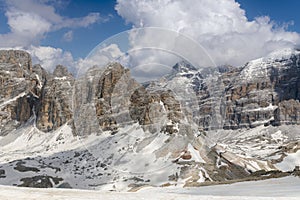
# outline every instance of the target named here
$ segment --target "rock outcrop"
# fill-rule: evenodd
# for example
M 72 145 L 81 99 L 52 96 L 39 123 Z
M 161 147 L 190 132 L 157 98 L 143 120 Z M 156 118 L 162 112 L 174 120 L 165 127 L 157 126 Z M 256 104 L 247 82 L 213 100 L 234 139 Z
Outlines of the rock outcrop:
M 21 51 L 15 51 L 13 50 L 5 51 L 1 50 L 0 53 L 0 115 L 0 135 L 5 135 L 19 126 L 27 121 L 32 116 L 32 112 L 33 104 L 35 101 L 35 85 L 36 81 L 34 77 L 31 76 L 32 70 L 31 58 L 29 54 L 25 52 Z
M 225 104 L 225 111 L 224 115 L 225 121 L 224 128 L 229 129 L 236 129 L 246 127 L 254 127 L 264 124 L 266 125 L 271 124 L 275 125 L 286 124 L 299 124 L 299 108 L 300 70 L 300 54 L 288 51 L 276 56 L 272 54 L 268 57 L 255 60 L 250 62 L 245 65 L 237 76 L 233 77 L 231 83 L 227 86 L 225 95 L 226 99 Z
M 72 86 L 75 80 L 65 67 L 58 65 L 53 75 L 47 72 L 39 65 L 32 66 L 31 58 L 29 54 L 23 51 L 13 50 L 9 51 L 0 51 L 1 64 L 0 65 L 0 80 L 1 84 L 0 91 L 0 120 L 1 124 L 0 131 L 0 135 L 5 135 L 20 126 L 26 123 L 36 124 L 39 129 L 43 131 L 49 131 L 54 130 L 69 121 L 72 117 L 71 107 L 72 103 Z
M 75 80 L 71 73 L 69 73 L 66 67 L 59 65 L 54 69 L 53 75 L 49 75 L 45 81 L 42 87 L 42 92 L 39 98 L 39 103 L 37 107 L 37 115 L 36 124 L 39 129 L 43 131 L 51 131 L 56 129 L 71 120 L 73 116 L 72 110 L 73 92 L 73 86 Z

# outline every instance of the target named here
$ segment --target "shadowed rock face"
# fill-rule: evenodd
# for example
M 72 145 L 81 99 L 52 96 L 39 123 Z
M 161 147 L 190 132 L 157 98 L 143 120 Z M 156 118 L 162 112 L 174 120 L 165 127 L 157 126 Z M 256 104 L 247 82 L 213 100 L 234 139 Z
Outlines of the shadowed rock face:
M 32 67 L 30 55 L 26 52 L 9 50 L 10 51 L 0 51 L 0 117 L 0 135 L 4 135 L 19 126 L 30 118 L 32 114 L 32 104 L 35 100 L 32 91 L 35 87 L 35 79 L 30 76 L 32 72 Z M 12 103 L 9 101 L 13 99 Z

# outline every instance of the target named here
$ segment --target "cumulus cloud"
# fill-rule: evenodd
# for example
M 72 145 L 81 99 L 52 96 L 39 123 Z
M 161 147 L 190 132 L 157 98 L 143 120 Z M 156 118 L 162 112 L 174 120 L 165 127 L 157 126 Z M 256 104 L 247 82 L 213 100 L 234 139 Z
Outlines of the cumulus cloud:
M 69 69 L 73 74 L 76 72 L 75 67 L 76 65 L 71 53 L 63 50 L 59 48 L 55 48 L 48 46 L 31 46 L 25 49 L 25 50 L 29 52 L 30 53 L 32 57 L 33 63 L 38 63 L 42 65 L 45 69 L 51 72 L 54 70 L 55 66 L 56 66 L 60 64 L 65 66 L 69 68 Z
M 247 18 L 243 9 L 241 9 L 239 4 L 233 0 L 187 0 L 183 1 L 179 0 L 163 0 L 159 1 L 139 0 L 117 0 L 116 10 L 128 23 L 132 23 L 134 28 L 151 27 L 159 27 L 172 30 L 190 37 L 200 44 L 209 54 L 217 65 L 225 64 L 240 65 L 252 59 L 266 55 L 275 50 L 288 47 L 292 47 L 300 43 L 300 38 L 298 33 L 286 31 L 286 26 L 279 26 L 268 17 L 264 16 L 259 17 L 252 21 Z M 135 36 L 131 37 L 132 45 L 141 45 L 146 44 L 150 40 L 157 40 L 157 43 L 161 42 L 167 44 L 166 37 L 153 36 L 153 34 L 144 34 L 144 37 L 138 35 L 138 42 Z M 174 49 L 174 42 L 168 44 L 172 44 Z M 194 53 L 191 49 L 189 52 Z
M 98 46 L 94 49 L 91 52 L 85 59 L 79 59 L 76 63 L 76 73 L 74 73 L 78 76 L 81 76 L 86 73 L 86 71 L 90 68 L 94 66 L 103 67 L 107 65 L 110 62 L 118 61 L 118 62 L 122 63 L 122 60 L 126 60 L 124 58 L 124 53 L 122 52 L 117 44 L 111 44 L 107 45 L 102 45 Z
M 40 46 L 40 41 L 46 37 L 47 33 L 59 30 L 63 28 L 70 29 L 63 35 L 63 39 L 67 41 L 72 41 L 73 37 L 73 28 L 85 28 L 93 24 L 100 22 L 105 22 L 107 19 L 100 16 L 100 13 L 90 13 L 85 16 L 77 18 L 71 18 L 60 15 L 57 12 L 52 1 L 48 0 L 6 0 L 4 8 L 7 21 L 10 31 L 4 34 L 0 34 L 0 48 L 19 48 L 27 50 L 32 54 L 33 60 L 36 63 L 40 63 L 47 69 L 51 71 L 58 64 L 63 64 L 70 67 L 74 65 L 73 57 L 70 52 L 64 52 L 61 48 L 46 47 Z M 56 7 L 59 3 L 66 4 L 59 1 L 54 3 Z
M 51 27 L 51 24 L 44 19 L 37 15 L 20 11 L 8 11 L 4 14 L 7 16 L 8 20 L 8 24 L 10 28 L 11 32 L 6 34 L 1 34 L 0 37 L 0 47 L 4 47 L 27 46 L 31 44 L 36 44 L 43 37 L 45 33 L 49 31 Z
M 40 16 L 42 18 L 51 24 L 54 29 L 66 28 L 83 27 L 88 27 L 88 26 L 97 22 L 104 22 L 108 19 L 103 17 L 102 16 L 101 18 L 100 13 L 90 13 L 86 16 L 77 18 L 69 18 L 61 15 L 57 13 L 55 7 L 49 3 L 51 1 L 39 0 L 26 0 L 22 1 L 16 0 L 6 0 L 7 8 L 8 12 L 20 12 L 28 13 Z
M 106 19 L 102 18 L 99 13 L 90 13 L 86 16 L 79 18 L 70 18 L 59 15 L 56 11 L 54 6 L 50 5 L 49 1 L 39 0 L 26 0 L 22 1 L 16 0 L 6 0 L 5 15 L 7 17 L 10 30 L 10 32 L 5 34 L 0 34 L 0 47 L 10 47 L 21 46 L 26 47 L 32 45 L 38 45 L 41 39 L 43 39 L 48 32 L 56 31 L 63 28 L 72 28 L 87 27 L 97 22 L 105 21 Z M 71 38 L 71 32 L 69 32 L 69 38 Z

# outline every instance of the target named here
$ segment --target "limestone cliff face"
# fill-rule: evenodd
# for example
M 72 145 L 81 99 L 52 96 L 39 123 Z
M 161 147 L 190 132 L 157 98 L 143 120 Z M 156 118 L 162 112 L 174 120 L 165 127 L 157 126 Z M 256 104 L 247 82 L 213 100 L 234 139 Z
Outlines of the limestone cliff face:
M 30 55 L 28 53 L 21 51 L 12 51 L 14 50 L 6 51 L 1 50 L 0 53 L 0 119 L 0 135 L 4 135 L 8 133 L 12 130 L 19 126 L 30 118 L 32 114 L 33 103 L 36 99 L 34 90 L 36 81 L 34 77 L 31 76 L 32 71 L 32 67 Z
M 176 99 L 172 91 L 164 90 L 153 90 L 140 84 L 130 77 L 129 70 L 117 63 L 111 63 L 105 68 L 94 67 L 88 70 L 87 74 L 76 81 L 74 94 L 74 122 L 76 133 L 82 135 L 87 135 L 93 133 L 99 133 L 106 131 L 117 132 L 118 128 L 124 126 L 136 123 L 140 124 L 145 130 L 149 130 L 150 132 L 163 131 L 170 133 L 175 132 L 181 117 L 180 103 Z
M 56 129 L 72 118 L 72 114 L 70 110 L 72 91 L 72 87 L 74 80 L 70 73 L 67 72 L 65 67 L 59 66 L 55 70 L 53 75 L 47 72 L 39 65 L 32 66 L 31 62 L 31 58 L 29 54 L 23 51 L 13 50 L 8 51 L 0 51 L 0 80 L 1 84 L 0 89 L 0 120 L 1 124 L 0 129 L 0 134 L 4 135 L 15 129 L 25 123 L 35 123 L 40 130 L 49 131 Z
M 119 64 L 115 63 L 111 63 L 106 69 L 100 68 L 95 66 L 89 70 L 86 75 L 78 79 L 75 84 L 74 97 L 74 122 L 76 133 L 80 135 L 88 135 L 92 133 L 98 134 L 104 131 L 108 130 L 113 131 L 117 129 L 116 114 L 113 110 L 112 100 L 117 90 L 117 85 L 121 83 L 125 76 L 127 81 L 128 81 L 133 85 L 138 83 L 130 79 L 129 75 L 129 71 L 127 70 Z
M 299 92 L 300 84 L 299 80 L 300 76 L 300 52 L 293 50 L 285 50 L 272 54 L 266 57 L 251 61 L 241 68 L 236 68 L 228 66 L 213 68 L 196 69 L 183 61 L 174 66 L 174 71 L 161 86 L 170 88 L 179 94 L 185 101 L 181 101 L 181 105 L 188 105 L 192 119 L 202 130 L 219 129 L 229 129 L 252 128 L 261 125 L 299 124 Z M 187 95 L 182 91 L 190 89 Z
M 131 78 L 129 70 L 117 63 L 112 63 L 105 67 L 91 69 L 82 77 L 75 80 L 67 68 L 60 65 L 56 67 L 53 74 L 47 72 L 39 65 L 32 66 L 30 55 L 22 51 L 0 51 L 0 134 L 4 135 L 25 123 L 35 123 L 37 128 L 45 132 L 54 130 L 66 123 L 73 124 L 74 132 L 81 135 L 85 135 L 107 131 L 117 132 L 118 127 L 138 123 L 151 132 L 161 131 L 172 134 L 178 132 L 179 127 L 183 120 L 187 123 L 193 122 L 201 129 L 237 129 L 247 127 L 251 128 L 262 124 L 267 125 L 300 124 L 300 60 L 300 53 L 296 51 L 283 53 L 251 61 L 241 68 L 234 68 L 226 66 L 215 69 L 205 69 L 199 70 L 183 62 L 174 65 L 174 72 L 162 81 L 141 85 Z
M 105 166 L 99 176 L 90 175 L 97 183 L 101 182 L 104 173 L 114 178 L 119 176 L 124 181 L 116 169 L 130 169 L 136 162 L 146 172 L 156 169 L 162 170 L 161 166 L 173 166 L 176 171 L 170 170 L 164 180 L 171 181 L 186 180 L 186 186 L 194 186 L 204 181 L 221 181 L 244 178 L 258 170 L 276 170 L 275 165 L 283 160 L 288 152 L 297 151 L 299 144 L 295 141 L 299 126 L 277 126 L 285 124 L 300 124 L 299 82 L 300 78 L 300 52 L 295 51 L 251 61 L 241 68 L 225 67 L 198 69 L 184 62 L 176 64 L 172 73 L 158 81 L 140 84 L 131 77 L 129 70 L 117 63 L 111 63 L 106 66 L 90 68 L 84 76 L 75 79 L 65 66 L 58 65 L 53 73 L 46 72 L 40 65 L 32 66 L 29 54 L 21 51 L 0 51 L 1 62 L 0 67 L 0 136 L 6 135 L 22 126 L 32 134 L 38 132 L 36 128 L 46 133 L 57 130 L 66 123 L 70 124 L 58 132 L 72 129 L 73 133 L 81 137 L 93 134 L 102 134 L 89 147 L 89 151 L 76 148 L 72 157 L 71 151 L 61 152 L 52 157 L 50 162 L 46 162 L 48 167 L 54 163 L 59 170 L 61 166 L 68 166 L 64 169 L 71 171 L 82 180 L 87 180 L 88 170 L 97 170 L 94 166 Z M 36 169 L 46 173 L 52 172 L 64 176 L 66 171 L 57 172 L 52 170 L 42 171 L 41 157 L 36 157 Z M 57 143 L 71 142 L 66 137 L 59 142 L 55 131 L 49 144 L 55 149 Z M 84 157 L 89 168 L 84 169 L 80 166 L 82 176 L 78 176 L 79 162 Z M 90 151 L 104 155 L 99 162 Z M 146 173 L 143 179 L 152 181 L 153 174 Z M 223 129 L 240 129 L 245 127 L 250 130 L 221 130 Z M 252 130 L 249 129 L 260 125 L 269 125 Z M 292 143 L 287 143 L 287 136 L 291 136 Z M 42 148 L 48 149 L 48 144 Z
M 48 75 L 43 85 L 41 95 L 40 93 L 39 103 L 37 107 L 37 117 L 36 124 L 39 129 L 43 131 L 51 131 L 56 129 L 63 125 L 71 120 L 73 116 L 72 111 L 72 102 L 73 92 L 74 78 L 71 73 L 68 72 L 67 68 L 60 65 L 58 65 L 54 71 L 52 75 Z
M 178 132 L 178 126 L 181 120 L 183 119 L 182 112 L 179 101 L 175 98 L 174 93 L 170 90 L 153 90 L 155 91 L 148 90 L 147 91 L 145 87 L 141 86 L 132 93 L 130 100 L 130 105 L 129 110 L 131 119 L 137 122 L 141 125 L 146 129 L 153 133 L 160 131 L 172 134 Z
M 253 127 L 264 124 L 266 125 L 271 124 L 275 125 L 286 124 L 299 124 L 299 108 L 300 70 L 299 53 L 290 53 L 288 52 L 276 58 L 272 57 L 252 61 L 245 65 L 241 71 L 237 76 L 233 76 L 230 84 L 226 87 L 225 114 L 225 121 L 224 128 L 236 129 L 243 127 Z
M 19 50 L 0 50 L 0 63 L 14 65 L 19 66 L 20 69 L 22 69 L 22 70 L 18 70 L 18 75 L 20 76 L 24 75 L 25 76 L 27 71 L 31 73 L 32 67 L 31 55 L 26 52 Z
M 113 96 L 115 92 L 114 91 L 115 87 L 122 77 L 124 75 L 129 72 L 129 71 L 117 63 L 112 63 L 114 64 L 109 65 L 107 69 L 104 70 L 97 84 L 97 88 L 95 92 L 95 103 L 96 115 L 98 119 L 100 127 L 105 131 L 106 130 L 114 130 L 115 128 L 116 122 L 113 116 L 112 115 L 112 106 L 111 101 Z

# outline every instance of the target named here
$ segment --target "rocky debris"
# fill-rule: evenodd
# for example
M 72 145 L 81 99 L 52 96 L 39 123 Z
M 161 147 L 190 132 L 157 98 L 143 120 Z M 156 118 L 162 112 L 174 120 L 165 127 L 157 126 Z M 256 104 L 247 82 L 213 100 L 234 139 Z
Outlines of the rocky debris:
M 27 172 L 29 171 L 38 172 L 41 171 L 37 168 L 33 167 L 28 167 L 23 164 L 25 164 L 27 163 L 23 161 L 19 161 L 15 164 L 17 165 L 13 168 L 16 170 L 20 172 Z
M 56 187 L 58 188 L 62 188 L 67 189 L 65 188 L 72 189 L 71 185 L 67 182 L 64 182 L 62 183 Z
M 291 175 L 297 176 L 300 177 L 300 166 L 296 166 L 292 172 Z
M 23 183 L 18 185 L 18 186 L 23 187 L 27 187 L 44 188 L 51 188 L 58 184 L 59 184 L 60 181 L 63 181 L 63 179 L 58 177 L 46 176 L 38 175 L 40 176 L 29 177 L 23 178 L 19 180 L 23 182 Z
M 5 178 L 6 177 L 5 174 L 5 170 L 1 169 L 0 170 L 0 178 Z

